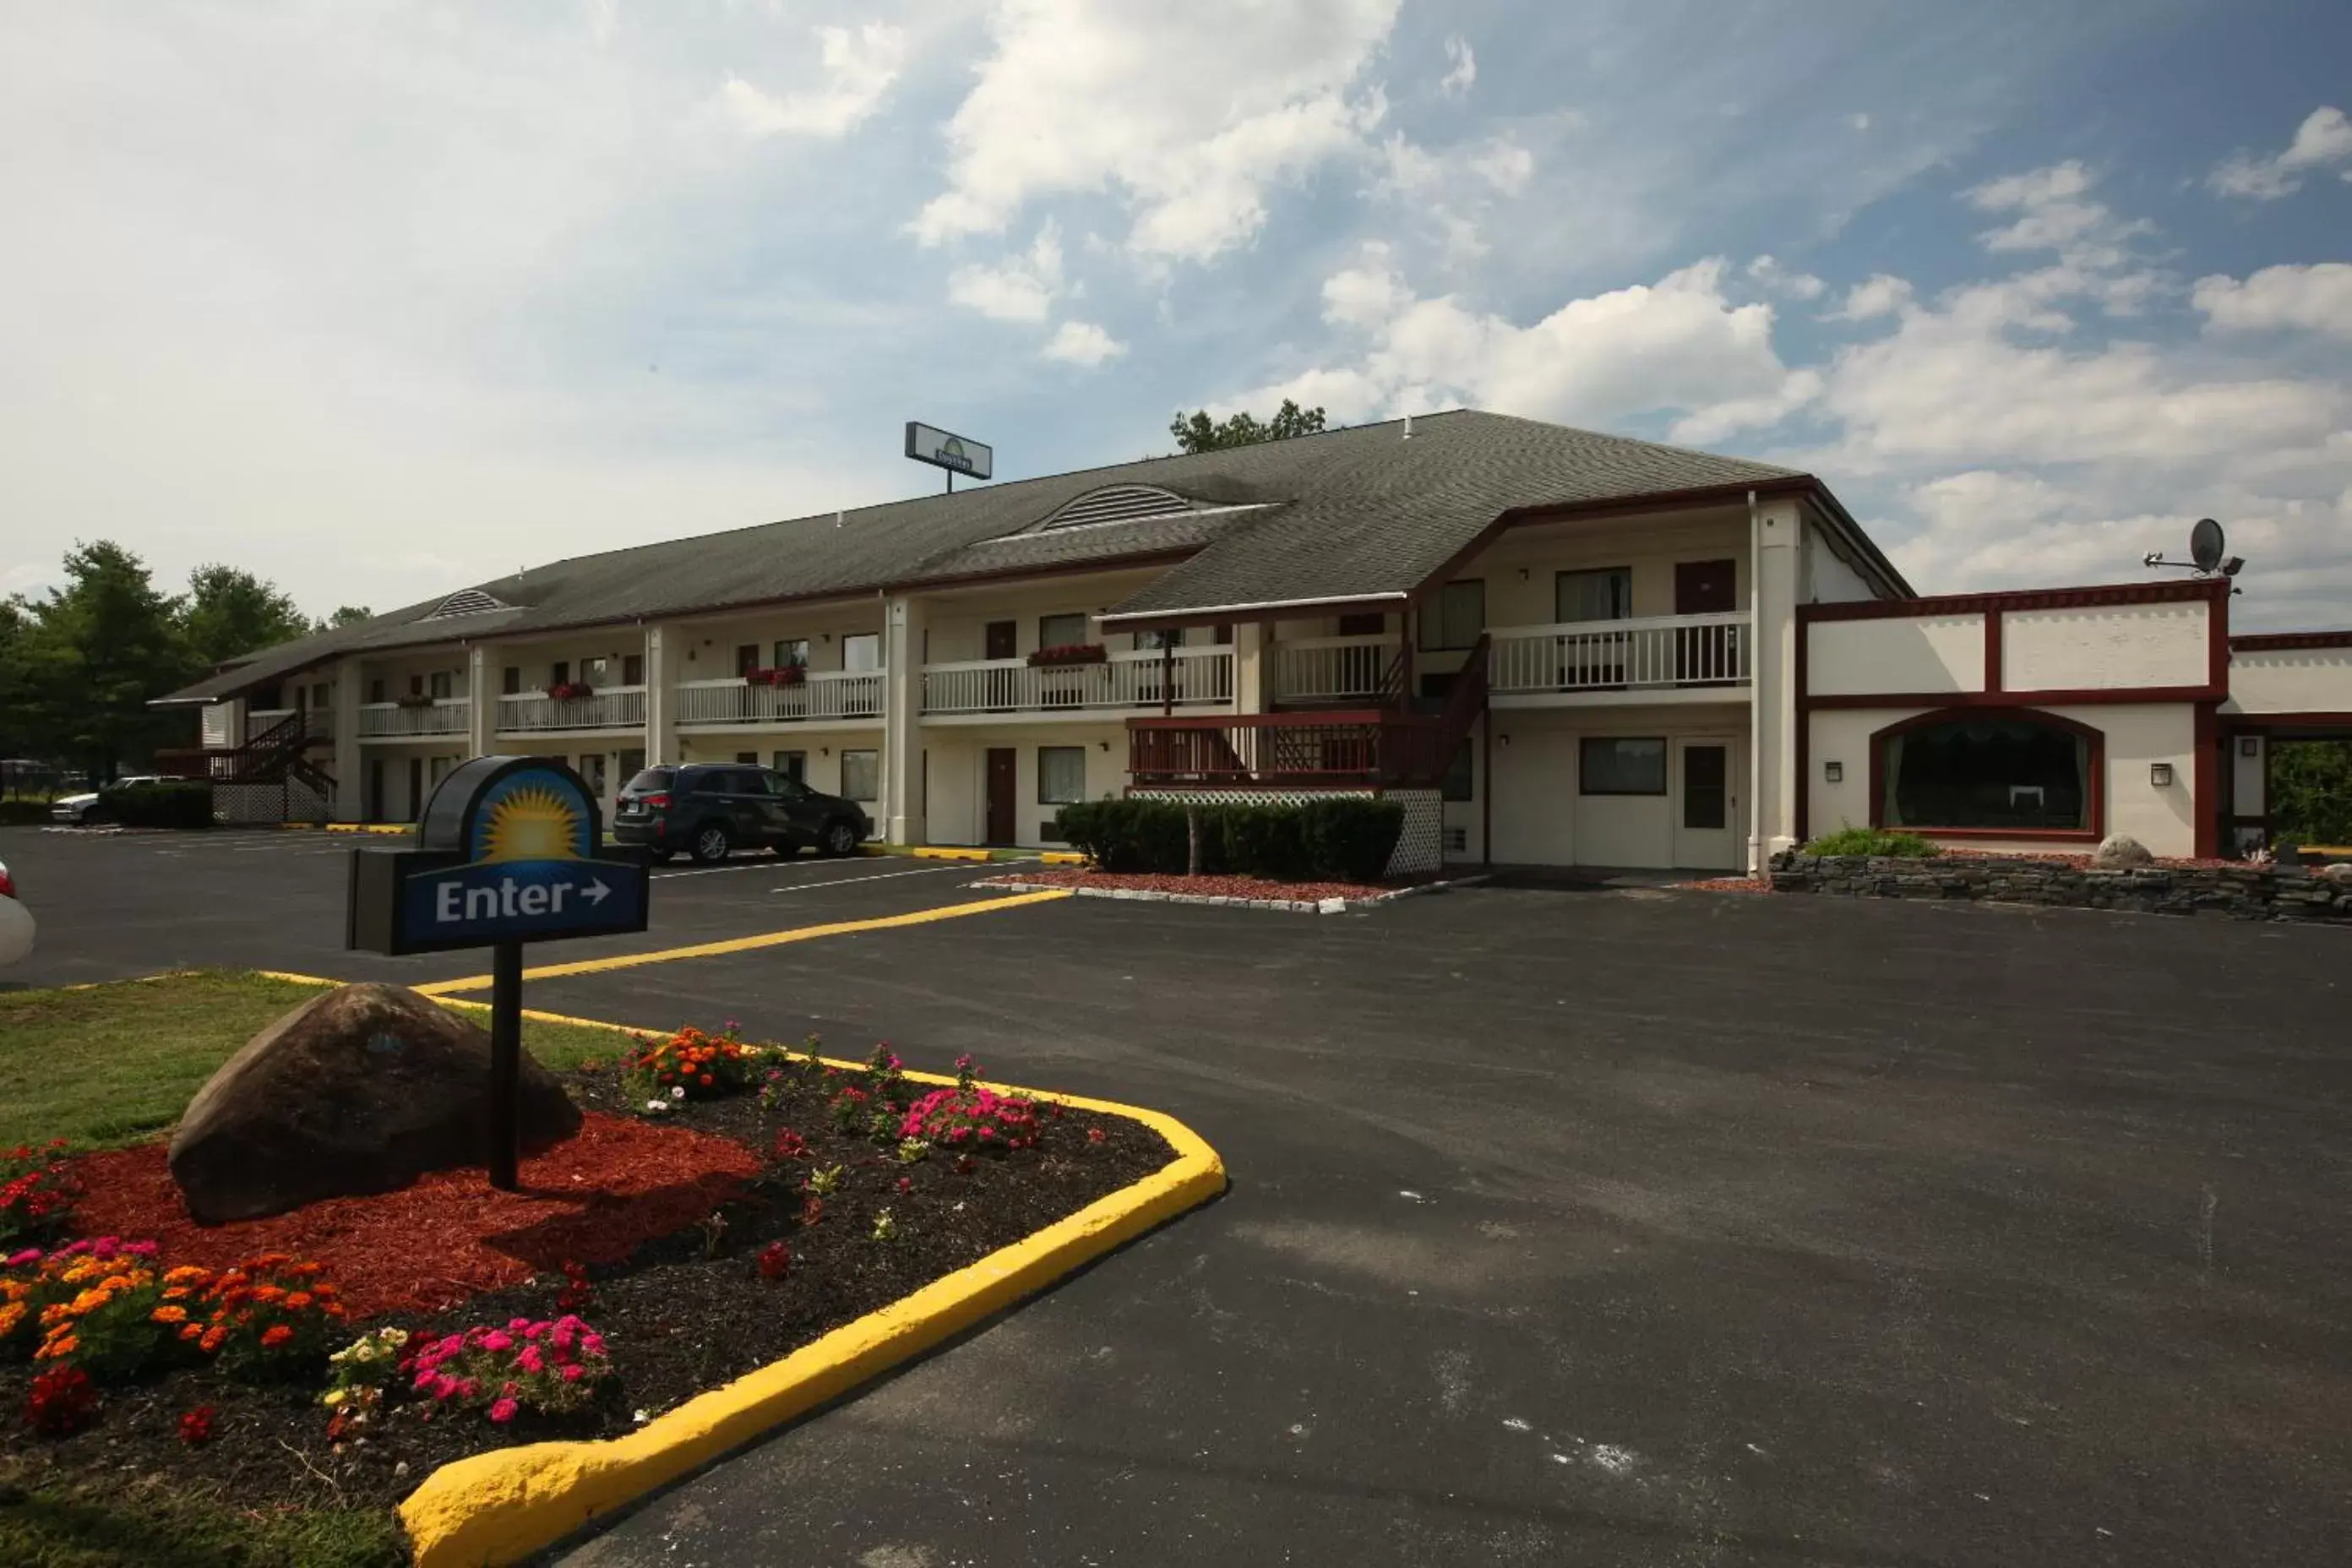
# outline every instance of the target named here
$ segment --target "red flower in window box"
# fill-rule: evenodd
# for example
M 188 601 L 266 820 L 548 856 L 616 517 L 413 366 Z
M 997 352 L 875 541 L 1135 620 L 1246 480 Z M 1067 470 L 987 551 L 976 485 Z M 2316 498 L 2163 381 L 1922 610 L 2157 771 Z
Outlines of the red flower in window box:
M 744 677 L 747 684 L 756 686 L 792 687 L 804 684 L 808 673 L 804 667 L 795 664 L 774 667 L 764 667 L 747 670 Z
M 552 700 L 569 700 L 588 698 L 594 694 L 593 688 L 586 682 L 578 681 L 554 682 L 545 689 L 545 695 Z
M 1106 662 L 1108 654 L 1105 645 L 1097 643 L 1061 645 L 1035 649 L 1027 656 L 1027 662 L 1031 667 L 1050 668 L 1098 664 Z
M 396 706 L 403 710 L 416 710 L 428 709 L 434 705 L 435 700 L 429 693 L 404 693 L 395 700 Z

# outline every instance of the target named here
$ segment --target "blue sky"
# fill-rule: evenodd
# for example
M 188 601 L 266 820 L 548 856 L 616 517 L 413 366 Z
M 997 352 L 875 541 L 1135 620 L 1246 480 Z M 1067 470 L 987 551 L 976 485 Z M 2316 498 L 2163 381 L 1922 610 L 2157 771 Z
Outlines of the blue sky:
M 1822 474 L 1927 591 L 2125 579 L 2210 513 L 2250 560 L 2241 625 L 2352 625 L 2352 16 L 2339 5 L 1990 4 L 1934 8 L 1823 0 L 1764 9 L 1663 0 L 1602 4 L 1020 0 L 912 6 L 571 0 L 532 5 L 90 3 L 18 16 L 0 79 L 16 223 L 0 259 L 0 588 L 37 588 L 73 538 L 120 538 L 171 578 L 216 558 L 275 575 L 310 606 L 403 604 L 533 561 L 922 492 L 931 477 L 898 456 L 899 423 L 916 416 L 993 441 L 1006 479 L 1160 452 L 1178 407 L 1265 407 L 1292 393 L 1347 422 L 1465 404 L 1795 463 Z

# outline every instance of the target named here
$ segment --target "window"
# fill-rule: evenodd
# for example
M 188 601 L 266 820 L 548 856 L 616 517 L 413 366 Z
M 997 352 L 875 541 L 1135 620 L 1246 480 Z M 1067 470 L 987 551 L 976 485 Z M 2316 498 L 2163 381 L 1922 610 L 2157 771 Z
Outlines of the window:
M 570 680 L 570 664 L 568 660 L 557 660 L 551 664 L 550 685 L 562 685 L 568 684 Z
M 2099 738 L 2095 731 L 2042 714 L 2021 711 L 1962 715 L 1933 714 L 1881 731 L 1874 738 L 1875 825 L 1889 827 L 2093 833 L 2093 781 L 2098 776 Z
M 643 685 L 645 680 L 644 658 L 642 654 L 623 655 L 621 683 L 625 686 L 638 687 Z
M 326 683 L 318 683 L 311 686 L 310 705 L 313 710 L 326 709 L 331 705 L 331 687 Z
M 457 759 L 446 756 L 436 756 L 430 759 L 429 767 L 429 776 L 431 784 L 437 785 L 448 773 Z
M 1449 583 L 1423 609 L 1421 618 L 1421 647 L 1429 650 L 1467 649 L 1474 645 L 1486 625 L 1484 580 L 1474 579 Z
M 1085 644 L 1088 639 L 1088 618 L 1083 612 L 1040 616 L 1039 624 L 1039 647 L 1053 647 Z
M 807 668 L 809 661 L 809 645 L 805 638 L 793 639 L 777 639 L 773 646 L 773 667 L 778 668 Z
M 607 768 L 607 754 L 601 752 L 582 753 L 579 758 L 579 772 L 591 795 L 600 798 L 605 794 Z
M 1627 566 L 1557 573 L 1555 620 L 1562 625 L 1627 618 L 1632 615 L 1632 571 Z
M 369 703 L 382 703 L 387 700 L 385 680 L 381 678 L 373 678 L 369 680 L 367 688 Z
M 631 775 L 625 788 L 636 793 L 656 793 L 669 790 L 673 782 L 676 771 L 668 766 L 648 769 L 641 769 Z M 625 772 L 628 771 L 625 764 L 629 757 L 635 756 L 642 762 L 642 751 L 624 753 Z
M 845 635 L 842 640 L 844 670 L 850 673 L 873 673 L 882 669 L 878 633 Z
M 452 675 L 446 671 L 436 671 L 430 675 L 430 694 L 436 700 L 450 699 L 452 693 Z
M 743 751 L 736 752 L 733 759 L 737 763 L 756 766 L 759 760 L 757 752 Z
M 735 662 L 736 675 L 740 678 L 759 667 L 760 649 L 757 644 L 745 644 L 735 647 Z
M 1183 628 L 1171 628 L 1164 630 L 1137 633 L 1136 645 L 1139 649 L 1154 650 L 1164 648 L 1180 648 L 1185 646 L 1185 633 Z
M 644 770 L 646 753 L 644 748 L 632 748 L 620 751 L 618 773 L 621 778 L 634 781 Z
M 1344 614 L 1338 617 L 1338 635 L 1345 637 L 1379 636 L 1384 634 L 1386 618 L 1381 613 Z
M 841 754 L 841 795 L 847 799 L 862 802 L 878 801 L 878 752 L 872 750 L 845 750 Z
M 1445 802 L 1469 802 L 1475 798 L 1475 764 L 1471 743 L 1466 738 L 1457 750 L 1442 782 L 1441 797 Z
M 1664 795 L 1667 792 L 1667 743 L 1660 738 L 1584 737 L 1580 742 L 1580 793 L 1585 795 Z
M 1086 749 L 1082 746 L 1038 747 L 1037 759 L 1037 800 L 1040 805 L 1075 804 L 1086 799 Z
M 1682 750 L 1683 775 L 1682 827 L 1695 831 L 1724 829 L 1727 825 L 1727 773 L 1728 748 L 1723 745 L 1685 743 Z
M 773 752 L 773 765 L 776 772 L 795 782 L 805 784 L 807 770 L 807 757 L 804 750 L 781 750 Z
M 605 657 L 594 657 L 582 659 L 581 664 L 581 681 L 593 687 L 602 688 L 609 683 L 610 667 L 610 658 Z
M 509 695 L 516 695 L 520 693 L 522 672 L 520 667 L 505 666 L 502 674 L 502 693 Z
M 408 678 L 410 696 L 421 696 L 425 694 L 425 681 L 423 674 L 413 674 Z

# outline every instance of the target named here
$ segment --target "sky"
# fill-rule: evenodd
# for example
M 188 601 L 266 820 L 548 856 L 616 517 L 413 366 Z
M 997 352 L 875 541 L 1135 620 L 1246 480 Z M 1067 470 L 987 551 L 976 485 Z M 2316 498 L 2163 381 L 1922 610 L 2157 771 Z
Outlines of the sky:
M 211 560 L 255 569 L 317 613 L 348 602 L 384 609 L 571 554 L 927 493 L 940 476 L 900 456 L 902 422 L 918 418 L 993 444 L 1002 479 L 1165 453 L 1175 412 L 1321 405 L 1335 424 L 1468 405 L 1786 463 L 1821 475 L 1924 593 L 2133 580 L 2210 514 L 2245 559 L 2241 627 L 2352 626 L 2352 6 L 2315 4 L 1996 0 L 1940 8 L 1838 0 L 1731 8 L 1711 0 L 1002 0 L 902 5 L 756 0 L 5 2 L 0 89 L 0 591 L 38 592 L 75 540 L 119 540 L 173 584 Z

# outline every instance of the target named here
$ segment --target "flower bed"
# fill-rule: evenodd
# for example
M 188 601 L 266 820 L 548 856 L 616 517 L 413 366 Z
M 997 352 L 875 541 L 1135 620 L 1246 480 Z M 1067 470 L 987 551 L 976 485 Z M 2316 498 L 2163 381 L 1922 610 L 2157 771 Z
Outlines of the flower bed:
M 224 1506 L 258 1510 L 391 1505 L 447 1460 L 518 1442 L 617 1436 L 690 1397 L 765 1365 L 1157 1170 L 1172 1156 L 1166 1141 L 1139 1122 L 990 1090 L 968 1062 L 950 1089 L 912 1082 L 886 1047 L 862 1069 L 686 1031 L 565 1079 L 587 1121 L 580 1137 L 523 1163 L 521 1193 L 488 1193 L 478 1173 L 446 1173 L 383 1196 L 338 1200 L 264 1220 L 205 1228 L 185 1221 L 153 1145 L 73 1161 L 83 1195 L 72 1227 L 139 1223 L 139 1239 L 86 1245 L 62 1263 L 31 1247 L 0 1260 L 0 1295 L 24 1301 L 31 1331 L 0 1335 L 0 1407 L 12 1484 L 109 1486 L 133 1473 L 211 1492 Z M 646 1096 L 646 1074 L 703 1067 L 730 1054 L 752 1065 L 734 1094 Z M 131 1342 L 100 1363 L 77 1345 L 35 1360 L 76 1329 Z

